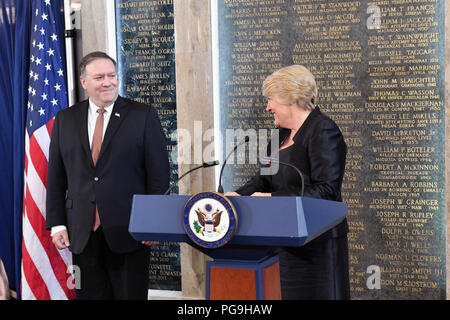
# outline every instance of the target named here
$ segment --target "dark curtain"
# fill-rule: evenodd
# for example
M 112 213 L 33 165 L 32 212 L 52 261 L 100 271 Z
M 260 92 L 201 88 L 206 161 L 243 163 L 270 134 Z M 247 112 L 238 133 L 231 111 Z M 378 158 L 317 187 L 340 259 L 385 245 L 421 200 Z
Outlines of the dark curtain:
M 11 288 L 15 290 L 20 297 L 21 253 L 22 229 L 22 204 L 24 183 L 24 140 L 28 79 L 29 47 L 31 12 L 31 0 L 0 0 L 0 258 L 4 262 Z

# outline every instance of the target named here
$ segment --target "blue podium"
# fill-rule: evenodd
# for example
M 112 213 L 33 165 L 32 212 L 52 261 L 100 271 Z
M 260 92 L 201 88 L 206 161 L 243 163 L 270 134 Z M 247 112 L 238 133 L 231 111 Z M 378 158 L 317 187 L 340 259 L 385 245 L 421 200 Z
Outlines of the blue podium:
M 234 236 L 227 245 L 214 249 L 203 248 L 192 242 L 186 234 L 183 225 L 183 213 L 185 205 L 191 196 L 165 195 L 135 195 L 133 199 L 129 231 L 137 241 L 153 241 L 186 242 L 214 259 L 207 262 L 206 299 L 234 300 L 249 299 L 281 299 L 278 258 L 274 251 L 279 246 L 302 246 L 343 221 L 348 213 L 346 203 L 303 197 L 252 197 L 246 196 L 228 197 L 236 209 L 238 224 Z

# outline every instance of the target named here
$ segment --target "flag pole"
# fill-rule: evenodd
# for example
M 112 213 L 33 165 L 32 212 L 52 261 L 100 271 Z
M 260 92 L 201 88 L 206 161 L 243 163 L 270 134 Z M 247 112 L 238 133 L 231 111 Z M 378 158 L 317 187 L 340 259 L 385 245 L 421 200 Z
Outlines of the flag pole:
M 75 72 L 74 65 L 74 48 L 75 28 L 71 18 L 71 5 L 70 0 L 64 0 L 64 10 L 65 30 L 64 34 L 65 38 L 66 62 L 67 70 L 66 69 L 67 79 L 68 105 L 68 106 L 73 106 L 76 102 Z

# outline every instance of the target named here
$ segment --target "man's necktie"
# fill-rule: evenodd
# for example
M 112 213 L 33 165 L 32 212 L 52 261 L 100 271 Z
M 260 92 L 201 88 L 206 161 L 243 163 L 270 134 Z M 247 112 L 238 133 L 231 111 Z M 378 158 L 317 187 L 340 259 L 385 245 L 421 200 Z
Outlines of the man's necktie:
M 93 161 L 95 166 L 96 166 L 100 152 L 102 143 L 103 135 L 104 113 L 106 111 L 103 106 L 97 110 L 98 115 L 96 121 L 93 138 L 91 152 Z M 97 204 L 96 203 L 95 210 L 95 219 L 92 230 L 96 231 L 100 225 L 100 221 Z

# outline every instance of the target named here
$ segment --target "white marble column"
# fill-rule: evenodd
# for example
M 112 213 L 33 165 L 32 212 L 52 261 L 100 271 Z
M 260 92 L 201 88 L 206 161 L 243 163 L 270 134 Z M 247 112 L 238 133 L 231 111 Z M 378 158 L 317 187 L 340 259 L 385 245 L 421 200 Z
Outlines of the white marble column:
M 178 128 L 187 129 L 191 134 L 194 139 L 194 125 L 203 132 L 212 128 L 214 123 L 213 113 L 212 64 L 211 45 L 210 2 L 202 0 L 174 0 L 175 22 L 175 44 L 177 119 Z M 184 297 L 199 298 L 205 298 L 205 267 L 207 256 L 186 244 L 182 244 L 181 251 L 182 291 Z M 180 194 L 194 194 L 198 192 L 214 189 L 214 167 L 194 172 L 191 176 L 180 183 Z M 197 144 L 197 150 L 203 150 L 208 143 L 193 139 L 193 144 L 191 148 L 192 162 L 198 161 L 200 157 L 194 157 L 196 149 L 194 143 L 201 144 L 201 149 Z M 178 165 L 180 175 L 199 163 Z M 201 161 L 212 160 L 202 158 Z

